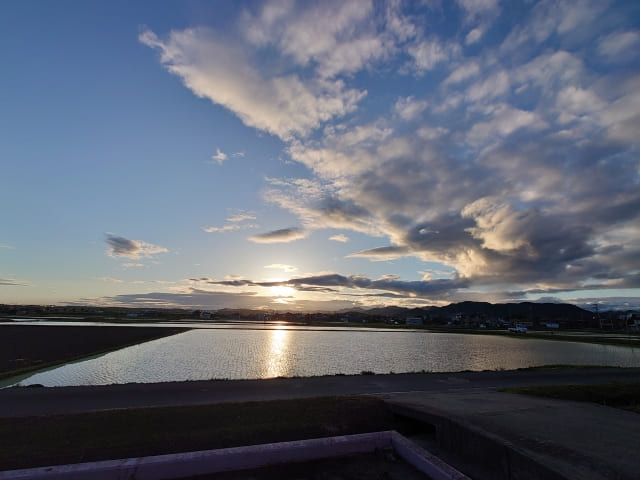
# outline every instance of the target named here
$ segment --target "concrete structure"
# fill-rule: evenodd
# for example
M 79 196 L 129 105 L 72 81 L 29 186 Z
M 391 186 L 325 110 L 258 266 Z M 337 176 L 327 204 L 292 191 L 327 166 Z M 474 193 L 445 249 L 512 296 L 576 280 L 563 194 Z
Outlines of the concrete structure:
M 134 458 L 8 471 L 0 472 L 0 480 L 77 480 L 89 478 L 93 480 L 167 480 L 193 476 L 253 469 L 282 463 L 301 462 L 337 457 L 358 453 L 372 452 L 381 449 L 392 449 L 403 459 L 434 480 L 471 480 L 455 469 L 394 431 L 372 433 L 241 447 L 138 458 Z
M 429 449 L 476 480 L 544 479 L 561 480 L 598 480 L 602 479 L 637 480 L 640 476 L 640 414 L 595 404 L 545 399 L 486 390 L 427 394 L 419 392 L 389 394 L 384 396 L 398 413 L 435 426 L 435 448 Z M 452 458 L 461 459 L 466 464 L 464 468 Z

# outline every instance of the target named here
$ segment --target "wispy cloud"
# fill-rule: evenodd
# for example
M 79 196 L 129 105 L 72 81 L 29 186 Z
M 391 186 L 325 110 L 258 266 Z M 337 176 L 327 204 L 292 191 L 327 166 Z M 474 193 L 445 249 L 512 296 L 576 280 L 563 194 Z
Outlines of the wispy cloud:
M 15 279 L 5 278 L 0 278 L 0 286 L 28 286 L 28 284 L 24 282 Z
M 239 230 L 243 228 L 243 226 L 236 224 L 229 224 L 221 227 L 211 226 L 207 227 L 203 227 L 203 231 L 207 232 L 208 233 L 222 233 L 232 231 Z
M 228 155 L 220 150 L 219 148 L 216 148 L 216 154 L 212 155 L 211 159 L 215 160 L 220 166 L 228 157 Z
M 298 228 L 285 228 L 255 235 L 248 238 L 249 240 L 256 243 L 286 243 L 305 238 L 307 234 L 306 232 Z
M 106 234 L 107 251 L 107 255 L 113 257 L 121 257 L 133 259 L 144 258 L 150 258 L 157 254 L 169 252 L 167 248 L 155 245 L 139 240 L 132 240 L 109 233 Z
M 329 238 L 330 240 L 342 243 L 346 243 L 349 242 L 350 238 L 343 234 L 337 234 L 330 237 Z
M 267 265 L 263 268 L 272 269 L 278 269 L 290 273 L 298 270 L 298 268 L 294 266 L 285 264 L 269 264 L 271 265 Z
M 235 223 L 252 220 L 255 220 L 256 218 L 255 214 L 246 212 L 239 212 L 227 218 L 227 221 L 230 222 Z
M 103 277 L 93 277 L 97 280 L 107 283 L 123 283 L 123 280 L 121 280 L 116 278 L 105 276 L 101 276 Z

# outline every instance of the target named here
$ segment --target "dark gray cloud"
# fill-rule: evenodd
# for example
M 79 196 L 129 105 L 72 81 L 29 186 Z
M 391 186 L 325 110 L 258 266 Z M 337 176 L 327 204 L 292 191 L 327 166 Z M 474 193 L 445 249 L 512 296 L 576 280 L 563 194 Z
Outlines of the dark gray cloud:
M 347 257 L 351 257 L 358 258 L 356 257 L 368 258 L 374 260 L 388 260 L 398 258 L 404 256 L 409 253 L 409 249 L 406 247 L 383 246 L 360 251 L 348 255 Z
M 114 257 L 121 257 L 135 259 L 143 257 L 151 257 L 156 254 L 160 253 L 164 253 L 168 251 L 165 247 L 155 245 L 139 240 L 132 240 L 109 233 L 107 233 L 105 241 L 106 241 L 108 247 L 107 252 L 108 255 Z
M 306 232 L 298 228 L 285 228 L 251 236 L 249 240 L 256 243 L 286 243 L 304 238 L 306 237 Z
M 216 281 L 212 280 L 207 282 L 215 285 L 237 287 L 253 286 L 266 287 L 287 286 L 302 291 L 311 291 L 340 292 L 333 287 L 353 289 L 364 289 L 391 292 L 405 296 L 431 296 L 468 287 L 468 280 L 458 278 L 450 279 L 438 279 L 426 281 L 403 281 L 393 277 L 373 280 L 363 276 L 354 275 L 346 276 L 338 274 L 326 274 L 306 277 L 295 277 L 285 281 L 269 282 L 262 282 L 250 280 L 232 280 Z
M 110 305 L 120 305 L 134 307 L 157 308 L 202 308 L 209 309 L 232 308 L 265 308 L 271 306 L 271 299 L 257 296 L 254 292 L 243 292 L 233 293 L 191 288 L 187 293 L 158 292 L 134 294 L 125 294 L 101 298 L 99 303 Z

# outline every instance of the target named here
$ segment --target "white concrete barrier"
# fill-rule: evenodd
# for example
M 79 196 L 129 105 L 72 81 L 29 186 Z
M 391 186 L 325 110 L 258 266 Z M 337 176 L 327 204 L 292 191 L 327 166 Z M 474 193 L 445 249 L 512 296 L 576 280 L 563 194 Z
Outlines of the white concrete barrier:
M 15 470 L 0 472 L 0 480 L 78 480 L 82 479 L 103 480 L 167 480 L 199 475 L 258 468 L 270 465 L 308 461 L 376 451 L 374 450 L 393 448 L 400 457 L 435 480 L 468 480 L 468 478 L 441 460 L 394 431 L 379 432 L 240 447 L 154 456 Z

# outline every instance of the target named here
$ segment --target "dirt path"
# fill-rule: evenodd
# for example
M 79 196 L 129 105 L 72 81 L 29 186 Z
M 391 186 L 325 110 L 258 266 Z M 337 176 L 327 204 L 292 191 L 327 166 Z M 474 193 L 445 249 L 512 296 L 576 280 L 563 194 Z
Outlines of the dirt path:
M 565 369 L 456 373 L 335 376 L 285 379 L 253 380 L 205 381 L 75 387 L 31 387 L 0 389 L 0 416 L 22 416 L 78 412 L 120 408 L 237 402 L 352 394 L 385 394 L 403 392 L 462 392 L 493 391 L 498 388 L 532 385 L 603 383 L 614 381 L 631 381 L 640 382 L 640 369 L 591 368 L 585 369 Z

